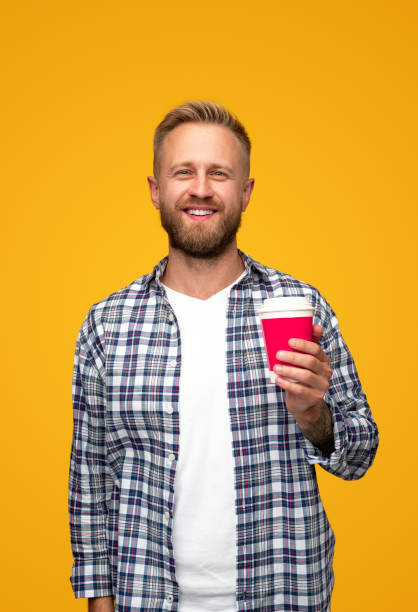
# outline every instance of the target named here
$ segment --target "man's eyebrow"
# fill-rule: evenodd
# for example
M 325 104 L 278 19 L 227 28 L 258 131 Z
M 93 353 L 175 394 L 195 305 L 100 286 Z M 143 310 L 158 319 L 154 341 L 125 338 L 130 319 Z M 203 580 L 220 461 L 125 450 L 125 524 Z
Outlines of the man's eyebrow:
M 186 161 L 184 162 L 175 164 L 169 168 L 169 172 L 173 172 L 175 170 L 180 167 L 192 167 L 195 165 L 194 162 L 190 161 Z M 223 164 L 214 163 L 209 166 L 208 170 L 218 169 L 222 169 L 226 170 L 232 174 L 234 173 L 234 172 L 232 168 Z
M 233 169 L 228 166 L 221 164 L 216 164 L 216 163 L 210 165 L 209 169 L 222 169 L 226 170 L 232 174 L 234 173 Z
M 185 161 L 185 162 L 175 164 L 169 168 L 169 170 L 170 172 L 178 168 L 179 167 L 183 167 L 185 166 L 189 167 L 193 166 L 193 162 L 189 161 Z

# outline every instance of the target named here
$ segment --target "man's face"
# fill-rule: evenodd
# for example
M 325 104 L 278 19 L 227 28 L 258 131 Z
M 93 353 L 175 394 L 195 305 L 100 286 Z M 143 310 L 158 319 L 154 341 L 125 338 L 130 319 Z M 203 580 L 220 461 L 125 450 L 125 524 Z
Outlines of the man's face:
M 241 214 L 247 207 L 254 183 L 254 179 L 247 179 L 245 175 L 245 161 L 243 147 L 231 130 L 225 127 L 213 124 L 185 123 L 172 130 L 164 140 L 160 157 L 159 174 L 158 178 L 148 177 L 152 200 L 156 208 L 160 210 L 161 222 L 169 237 L 170 246 L 196 258 L 213 258 L 221 255 L 234 240 L 241 221 Z

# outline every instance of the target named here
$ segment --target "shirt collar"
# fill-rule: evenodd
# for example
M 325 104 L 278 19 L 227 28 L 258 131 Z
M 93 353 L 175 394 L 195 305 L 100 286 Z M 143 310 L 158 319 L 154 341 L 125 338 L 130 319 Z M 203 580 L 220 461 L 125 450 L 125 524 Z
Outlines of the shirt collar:
M 268 278 L 268 272 L 267 268 L 257 261 L 253 259 L 248 255 L 239 249 L 237 249 L 242 259 L 247 271 L 249 275 L 253 277 L 257 275 L 260 275 L 266 279 Z

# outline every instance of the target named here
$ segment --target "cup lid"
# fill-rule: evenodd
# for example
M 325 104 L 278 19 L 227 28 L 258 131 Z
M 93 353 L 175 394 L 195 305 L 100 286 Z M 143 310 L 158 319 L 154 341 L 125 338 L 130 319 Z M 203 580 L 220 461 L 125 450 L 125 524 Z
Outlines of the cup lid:
M 264 300 L 263 305 L 260 312 L 269 312 L 280 311 L 285 310 L 285 311 L 314 310 L 311 304 L 307 298 L 303 296 L 284 296 L 282 297 L 268 298 Z

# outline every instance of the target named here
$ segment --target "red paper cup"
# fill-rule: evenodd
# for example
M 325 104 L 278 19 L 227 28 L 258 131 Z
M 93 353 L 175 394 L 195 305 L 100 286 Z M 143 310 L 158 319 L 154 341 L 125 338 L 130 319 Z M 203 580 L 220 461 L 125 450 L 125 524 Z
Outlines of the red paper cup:
M 312 341 L 313 313 L 313 308 L 307 298 L 303 297 L 287 297 L 270 298 L 265 300 L 259 314 L 262 326 L 269 367 L 271 382 L 275 381 L 276 375 L 273 370 L 274 365 L 283 363 L 277 359 L 276 355 L 279 350 L 293 351 L 288 342 L 290 338 L 299 338 Z

